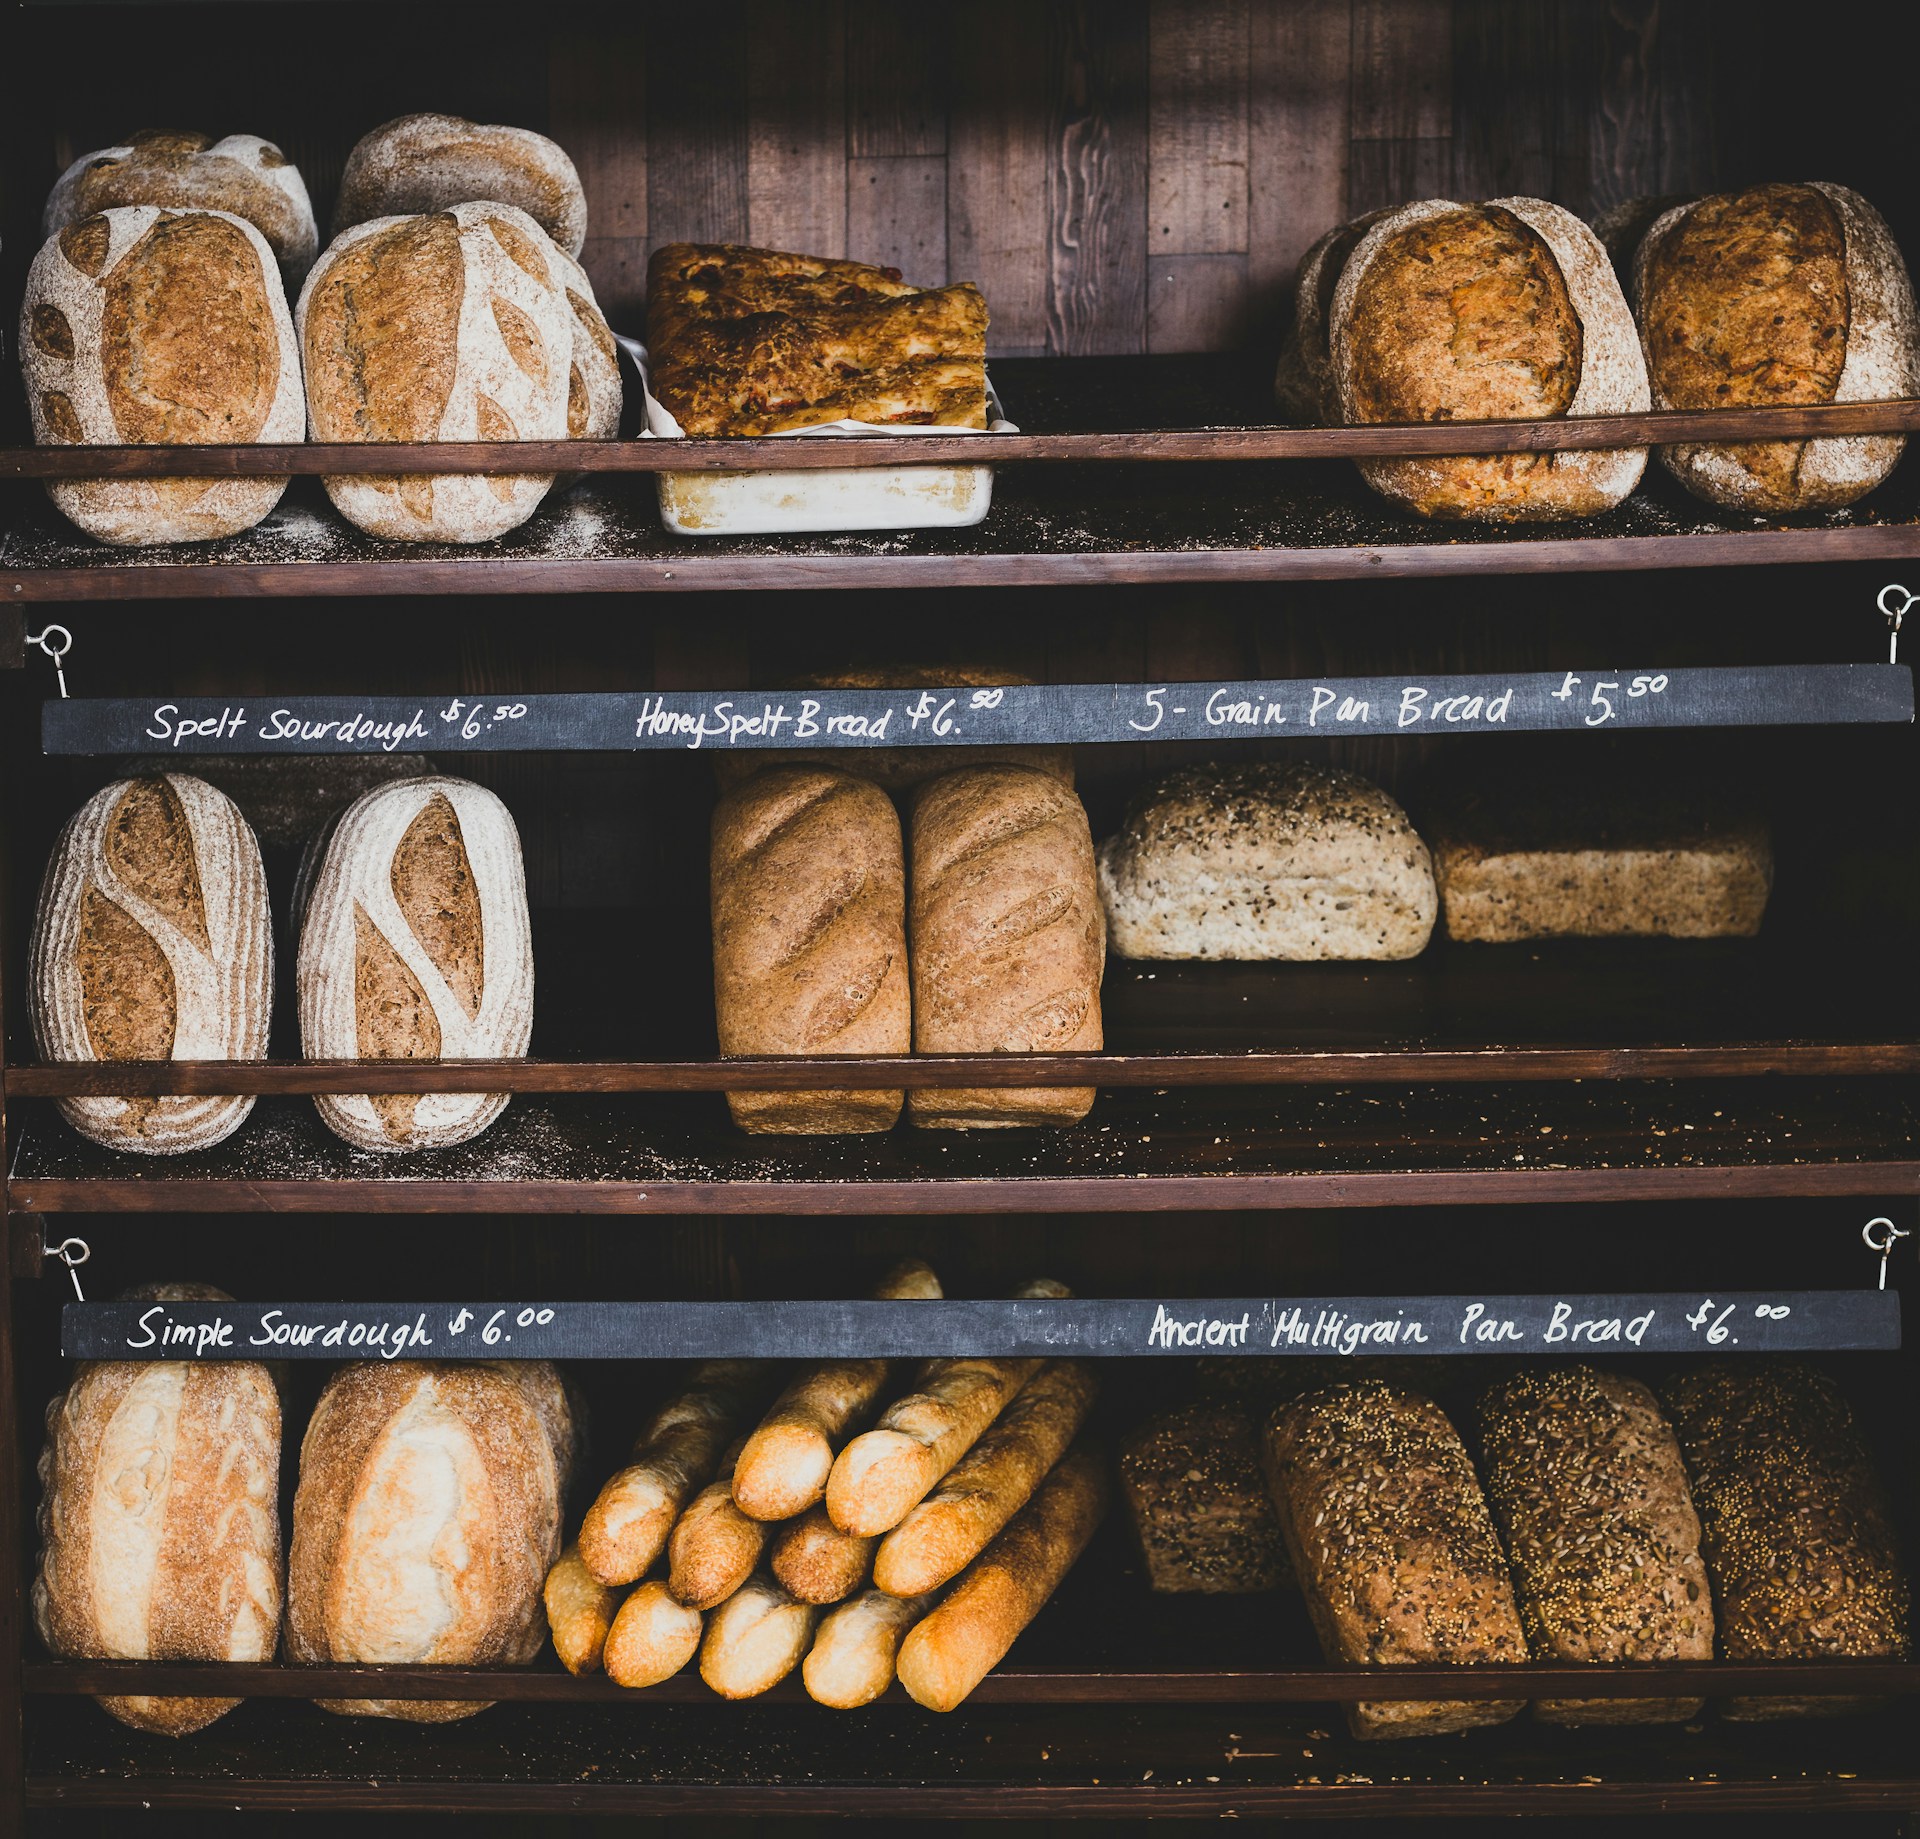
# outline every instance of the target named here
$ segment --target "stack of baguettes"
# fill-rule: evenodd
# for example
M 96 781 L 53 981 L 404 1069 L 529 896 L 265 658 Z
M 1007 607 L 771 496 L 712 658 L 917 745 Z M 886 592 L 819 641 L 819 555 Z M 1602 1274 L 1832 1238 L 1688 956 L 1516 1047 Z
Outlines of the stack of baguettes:
M 1094 1399 L 1095 1376 L 1083 1362 L 1030 1359 L 933 1359 L 910 1378 L 888 1360 L 838 1360 L 799 1368 L 776 1394 L 770 1362 L 708 1361 L 646 1424 L 627 1465 L 605 1484 L 546 1583 L 545 1604 L 557 1655 L 574 1674 L 603 1669 L 624 1687 L 657 1685 L 697 1658 L 703 1681 L 723 1698 L 755 1697 L 800 1668 L 807 1692 L 819 1703 L 850 1709 L 877 1699 L 896 1678 L 917 1702 L 936 1711 L 956 1708 L 1005 1653 L 1084 1550 L 1107 1505 L 1106 1469 L 1096 1448 L 1075 1441 Z M 882 1300 L 939 1299 L 942 1288 L 928 1266 L 913 1259 L 891 1270 L 874 1292 Z M 1064 1287 L 1043 1278 L 1017 1292 L 1024 1297 L 1064 1297 Z

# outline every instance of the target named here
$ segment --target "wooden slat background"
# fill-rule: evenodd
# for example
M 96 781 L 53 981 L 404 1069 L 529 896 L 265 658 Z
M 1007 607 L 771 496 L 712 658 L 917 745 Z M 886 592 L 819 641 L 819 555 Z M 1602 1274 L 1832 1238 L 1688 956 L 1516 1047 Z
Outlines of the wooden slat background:
M 982 0 L 947 10 L 878 0 L 556 5 L 530 25 L 526 9 L 399 7 L 254 12 L 243 28 L 228 9 L 50 9 L 0 23 L 0 51 L 17 42 L 20 69 L 86 74 L 9 97 L 3 265 L 15 276 L 35 245 L 37 204 L 65 160 L 156 122 L 278 137 L 304 170 L 324 214 L 352 139 L 393 114 L 430 107 L 547 129 L 574 153 L 590 197 L 589 269 L 616 324 L 637 331 L 648 249 L 670 239 L 743 240 L 895 264 L 920 283 L 972 279 L 987 291 L 997 352 L 1082 354 L 1227 348 L 1277 338 L 1293 263 L 1320 231 L 1354 213 L 1420 196 L 1536 193 L 1583 211 L 1630 197 L 1777 176 L 1830 177 L 1861 185 L 1899 221 L 1910 185 L 1872 120 L 1840 119 L 1839 91 L 1802 83 L 1777 105 L 1802 68 L 1766 57 L 1756 8 L 1719 0 Z

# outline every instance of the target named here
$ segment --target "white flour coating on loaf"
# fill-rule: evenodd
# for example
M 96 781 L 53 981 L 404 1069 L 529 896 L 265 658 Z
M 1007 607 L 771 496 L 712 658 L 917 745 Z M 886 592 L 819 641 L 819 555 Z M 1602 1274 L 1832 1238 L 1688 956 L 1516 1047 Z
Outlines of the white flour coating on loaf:
M 512 206 L 530 215 L 566 254 L 577 259 L 583 250 L 587 225 L 586 201 L 574 164 L 563 148 L 546 136 L 524 128 L 478 123 L 453 115 L 417 113 L 400 117 L 369 132 L 354 146 L 344 166 L 334 217 L 335 233 L 377 217 L 438 211 L 474 201 L 491 201 Z
M 302 923 L 296 979 L 303 1053 L 309 1058 L 511 1058 L 526 1054 L 532 1028 L 534 967 L 520 841 L 511 816 L 493 792 L 467 781 L 438 776 L 389 783 L 363 796 L 344 814 L 327 844 Z M 315 1101 L 329 1129 L 360 1148 L 390 1151 L 446 1147 L 475 1137 L 507 1107 L 507 1094 L 430 1094 L 417 1097 L 321 1096 Z
M 300 359 L 279 270 L 268 244 L 254 225 L 230 213 L 139 205 L 102 211 L 66 227 L 43 244 L 29 271 L 19 326 L 22 366 L 37 445 L 221 445 L 299 442 L 304 420 Z M 281 478 L 49 479 L 47 491 L 59 510 L 90 536 L 119 546 L 212 540 L 252 528 L 276 506 L 289 481 Z
M 1255 764 L 1183 768 L 1137 799 L 1121 831 L 1101 846 L 1097 863 L 1110 943 L 1117 955 L 1134 959 L 1306 960 L 1411 958 L 1426 947 L 1439 905 L 1428 850 L 1395 800 L 1361 777 L 1334 768 Z
M 567 292 L 568 273 L 545 231 L 524 212 L 504 203 L 476 202 L 421 216 L 376 218 L 343 231 L 320 257 L 302 290 L 295 317 L 307 380 L 308 413 L 313 439 L 324 441 L 522 441 L 567 439 L 578 321 Z M 536 511 L 554 482 L 551 475 L 329 475 L 322 481 L 337 510 L 368 534 L 398 540 L 475 543 L 515 529 Z
M 584 268 L 556 244 L 550 250 L 565 293 L 573 328 L 572 361 L 569 381 L 567 439 L 611 439 L 617 436 L 623 403 L 623 389 L 617 344 L 597 301 L 590 278 Z
M 213 787 L 189 775 L 170 774 L 105 786 L 68 822 L 43 879 L 29 957 L 29 1003 L 36 1042 L 45 1059 L 68 1062 L 150 1057 L 177 1060 L 259 1060 L 266 1056 L 273 986 L 273 960 L 266 885 L 257 840 L 236 806 Z M 107 1147 L 152 1155 L 208 1148 L 230 1135 L 251 1112 L 251 1096 L 142 1098 L 70 1097 L 58 1101 L 62 1116 L 81 1134 Z

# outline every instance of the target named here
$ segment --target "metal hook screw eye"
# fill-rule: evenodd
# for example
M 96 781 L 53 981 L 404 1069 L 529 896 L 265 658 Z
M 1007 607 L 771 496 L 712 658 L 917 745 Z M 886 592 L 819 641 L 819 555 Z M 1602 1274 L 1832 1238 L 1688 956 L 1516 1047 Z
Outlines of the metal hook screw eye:
M 85 1301 L 77 1269 L 91 1258 L 91 1249 L 87 1242 L 76 1237 L 69 1237 L 58 1244 L 44 1249 L 43 1256 L 60 1260 L 68 1270 L 78 1301 Z
M 1880 1258 L 1879 1289 L 1885 1290 L 1888 1264 L 1892 1250 L 1898 1241 L 1910 1235 L 1910 1229 L 1902 1228 L 1886 1217 L 1880 1215 L 1863 1225 L 1861 1236 L 1868 1249 L 1878 1253 Z M 1884 1233 L 1876 1238 L 1876 1228 L 1884 1228 Z
M 38 635 L 28 635 L 25 642 L 41 650 L 53 664 L 60 696 L 65 700 L 68 695 L 63 664 L 64 657 L 72 650 L 73 639 L 69 630 L 57 624 L 49 624 Z

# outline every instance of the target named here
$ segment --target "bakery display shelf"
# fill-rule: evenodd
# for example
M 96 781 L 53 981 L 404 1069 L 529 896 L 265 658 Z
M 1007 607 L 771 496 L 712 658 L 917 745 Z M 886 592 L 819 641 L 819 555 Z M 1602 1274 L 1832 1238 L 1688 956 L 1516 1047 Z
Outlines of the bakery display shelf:
M 983 525 L 951 530 L 693 539 L 665 532 L 647 478 L 601 479 L 560 495 L 509 536 L 471 547 L 383 542 L 361 535 L 333 512 L 314 481 L 297 481 L 272 516 L 248 533 L 208 543 L 118 549 L 83 538 L 27 483 L 13 486 L 0 517 L 0 602 L 271 596 L 950 586 L 1411 577 L 1890 559 L 1920 555 L 1920 467 L 1907 466 L 1850 510 L 1787 520 L 1715 514 L 1654 469 L 1623 506 L 1599 517 L 1561 524 L 1437 525 L 1398 512 L 1370 492 L 1347 461 L 1234 462 L 1068 463 L 1016 468 L 997 479 L 994 507 Z M 1012 359 L 995 370 L 1015 418 L 1035 432 L 1228 420 L 1265 400 L 1265 383 L 1243 358 Z
M 1708 1717 L 1692 1727 L 1556 1730 L 1524 1720 L 1462 1736 L 1383 1744 L 1349 1740 L 1330 1707 L 973 1704 L 940 1718 L 888 1701 L 851 1714 L 791 1703 L 612 1705 L 500 1705 L 468 1723 L 432 1726 L 337 1718 L 287 1702 L 248 1702 L 195 1738 L 178 1742 L 131 1733 L 85 1703 L 37 1700 L 27 1724 L 26 1791 L 31 1806 L 615 1813 L 1074 1816 L 1594 1813 L 1910 1809 L 1920 1788 L 1907 1708 L 1817 1723 L 1734 1725 Z
M 356 1150 L 329 1133 L 305 1100 L 266 1098 L 232 1137 L 212 1149 L 157 1160 L 116 1154 L 81 1139 L 37 1100 L 11 1107 L 8 1208 L 26 1212 L 435 1212 L 869 1215 L 1247 1209 L 1629 1199 L 1903 1194 L 1920 1190 L 1920 1120 L 1902 1081 L 1779 1080 L 1568 1084 L 1122 1091 L 1102 1095 L 1087 1121 L 1071 1128 L 972 1132 L 916 1131 L 820 1138 L 751 1136 L 733 1130 L 718 1099 L 690 1097 L 520 1099 L 478 1139 L 454 1149 L 392 1155 Z

